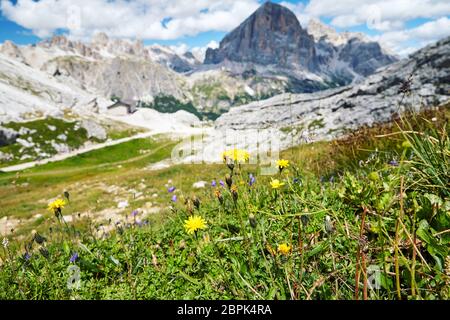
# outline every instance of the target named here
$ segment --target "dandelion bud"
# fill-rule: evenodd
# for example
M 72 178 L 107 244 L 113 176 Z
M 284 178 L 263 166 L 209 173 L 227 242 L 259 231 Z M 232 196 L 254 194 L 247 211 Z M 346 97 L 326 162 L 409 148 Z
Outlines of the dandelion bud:
M 35 234 L 34 232 L 34 236 L 33 239 L 36 243 L 41 244 L 46 241 L 46 238 L 43 237 L 36 232 Z
M 192 201 L 189 199 L 187 199 L 185 203 L 186 204 L 186 208 L 190 215 L 191 214 L 192 216 L 193 209 L 192 205 Z
M 44 247 L 41 247 L 39 250 L 39 251 L 43 257 L 48 258 L 49 258 L 49 254 L 50 255 L 48 250 Z
M 249 222 L 252 228 L 256 228 L 257 224 L 255 216 L 252 214 L 250 214 L 249 217 Z
M 231 187 L 233 183 L 232 178 L 228 173 L 225 177 L 225 180 L 228 187 L 231 188 Z
M 193 203 L 196 209 L 198 210 L 200 207 L 200 201 L 196 196 L 193 200 Z
M 233 172 L 235 165 L 234 163 L 230 162 L 228 162 L 227 165 L 231 172 Z
M 29 241 L 31 242 L 26 242 L 24 245 L 25 251 L 27 252 L 32 250 L 33 246 L 33 241 Z
M 219 200 L 220 204 L 223 204 L 223 197 L 219 189 L 218 189 L 216 190 L 215 191 L 215 195 L 218 200 Z
M 234 202 L 236 202 L 238 198 L 238 190 L 236 186 L 232 186 L 231 188 L 231 192 Z

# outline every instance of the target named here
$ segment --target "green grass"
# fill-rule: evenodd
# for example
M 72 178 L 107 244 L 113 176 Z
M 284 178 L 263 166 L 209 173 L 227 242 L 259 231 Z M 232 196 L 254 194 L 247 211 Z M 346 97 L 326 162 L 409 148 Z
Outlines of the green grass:
M 146 131 L 146 129 L 142 128 L 138 128 L 127 125 L 123 123 L 117 122 L 109 122 L 107 123 L 102 123 L 102 125 L 105 129 L 107 132 L 107 136 L 109 139 L 116 140 L 122 139 L 142 133 Z
M 77 128 L 77 122 L 68 122 L 60 119 L 50 118 L 34 120 L 35 121 L 16 123 L 18 122 L 11 122 L 3 125 L 4 127 L 13 129 L 19 131 L 22 127 L 29 130 L 26 134 L 21 134 L 19 138 L 25 140 L 31 139 L 35 146 L 33 147 L 24 147 L 17 142 L 11 145 L 0 147 L 1 152 L 14 156 L 14 159 L 10 161 L 1 161 L 0 166 L 6 166 L 34 160 L 40 156 L 35 150 L 36 147 L 40 148 L 42 152 L 50 156 L 57 153 L 54 147 L 52 146 L 51 141 L 55 141 L 55 143 L 64 144 L 73 149 L 77 149 L 89 140 L 85 128 Z M 57 137 L 63 134 L 68 138 L 66 140 L 62 140 Z M 22 156 L 28 156 L 24 160 Z
M 118 168 L 117 163 L 126 160 L 125 150 L 136 157 L 147 145 L 142 141 L 92 154 L 86 159 L 78 159 L 44 168 L 35 168 L 18 176 L 8 175 L 0 178 L 10 182 L 1 185 L 2 206 L 10 212 L 16 205 L 23 214 L 39 204 L 43 211 L 46 205 L 36 200 L 44 194 L 49 197 L 61 193 L 64 187 L 71 187 L 71 201 L 62 211 L 64 215 L 90 210 L 98 211 L 114 204 L 113 196 L 102 191 L 98 183 L 132 188 L 143 182 L 145 196 L 131 204 L 123 214 L 128 216 L 128 222 L 120 225 L 103 240 L 95 236 L 96 225 L 85 220 L 66 226 L 50 213 L 23 231 L 20 238 L 0 253 L 3 262 L 0 268 L 0 298 L 7 299 L 390 299 L 450 299 L 450 275 L 449 243 L 450 235 L 448 168 L 450 157 L 448 138 L 448 108 L 415 117 L 399 119 L 396 124 L 365 128 L 341 140 L 303 145 L 283 152 L 281 156 L 290 161 L 289 167 L 272 177 L 258 175 L 258 168 L 245 164 L 236 167 L 232 173 L 226 165 L 180 165 L 157 171 L 143 170 L 147 164 L 170 156 L 171 142 L 161 140 L 150 142 L 152 150 L 162 150 L 143 159 L 137 159 Z M 232 174 L 233 189 L 220 186 L 194 190 L 191 183 L 201 180 L 225 180 L 226 174 Z M 141 210 L 135 218 L 129 216 L 132 210 L 141 209 L 150 200 L 167 209 L 158 214 L 141 220 Z M 206 220 L 207 226 L 194 234 L 186 233 L 184 222 L 194 214 Z M 70 265 L 78 266 L 82 283 L 79 289 L 67 289 Z M 47 255 L 28 232 L 35 227 L 46 239 Z M 271 189 L 271 179 L 278 179 L 285 184 L 280 189 Z M 173 194 L 165 189 L 171 185 L 176 187 L 177 202 L 170 201 Z M 291 250 L 283 254 L 279 249 L 280 244 L 287 244 Z M 86 170 L 82 177 L 71 171 L 75 167 Z M 377 277 L 377 288 L 371 289 L 368 282 Z M 75 251 L 80 257 L 74 262 L 68 261 Z M 108 160 L 112 167 L 96 167 Z M 249 173 L 256 177 L 255 183 L 249 184 Z M 30 259 L 23 259 L 27 243 Z M 29 187 L 16 187 L 28 180 Z
M 70 150 L 76 150 L 83 146 L 86 142 L 99 143 L 104 141 L 92 137 L 88 138 L 86 129 L 80 127 L 80 120 L 67 111 L 65 115 L 65 120 L 48 117 L 44 119 L 35 120 L 27 122 L 10 122 L 2 125 L 5 127 L 13 129 L 17 132 L 26 128 L 28 132 L 21 134 L 19 138 L 25 140 L 31 139 L 35 146 L 25 148 L 17 142 L 6 146 L 0 147 L 0 152 L 14 156 L 11 160 L 0 160 L 0 168 L 4 167 L 36 160 L 36 159 L 47 158 L 58 154 L 51 142 L 67 145 Z M 101 124 L 106 130 L 108 139 L 116 140 L 128 137 L 144 132 L 144 129 L 132 127 L 121 123 L 109 121 Z M 66 136 L 65 140 L 60 138 L 60 134 Z M 41 152 L 36 152 L 36 148 L 40 148 Z
M 79 199 L 78 203 L 74 208 L 82 212 L 87 211 L 90 206 L 94 206 L 99 210 L 110 206 L 109 196 L 98 186 L 101 182 L 107 185 L 117 185 L 127 189 L 141 177 L 145 179 L 147 174 L 141 170 L 150 164 L 168 158 L 175 143 L 160 137 L 156 139 L 139 139 L 82 154 L 59 162 L 50 163 L 23 171 L 19 174 L 13 173 L 6 173 L 0 174 L 0 194 L 2 205 L 0 209 L 0 217 L 6 216 L 28 218 L 36 214 L 47 214 L 45 211 L 47 200 L 62 194 L 64 190 L 69 190 L 73 195 L 73 199 Z
M 322 128 L 326 125 L 322 122 L 324 121 L 323 118 L 319 118 L 314 120 L 308 125 L 308 129 L 321 128 Z

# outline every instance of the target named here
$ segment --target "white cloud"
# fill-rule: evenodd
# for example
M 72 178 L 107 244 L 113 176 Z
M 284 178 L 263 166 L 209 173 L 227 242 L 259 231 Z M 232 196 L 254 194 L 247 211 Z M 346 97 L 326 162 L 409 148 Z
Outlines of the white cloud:
M 338 1 L 332 0 L 311 0 L 304 10 L 304 14 L 316 17 L 326 17 L 331 18 L 331 24 L 337 27 L 344 28 L 361 25 L 366 25 L 380 31 L 385 31 L 403 28 L 405 22 L 417 18 L 428 18 L 432 19 L 450 15 L 450 1 L 446 0 L 392 0 L 388 1 L 382 0 L 342 0 Z
M 307 25 L 310 18 L 328 18 L 332 27 L 347 28 L 358 26 L 362 26 L 381 32 L 381 36 L 372 37 L 372 39 L 383 42 L 385 46 L 391 49 L 400 55 L 404 56 L 432 42 L 450 35 L 449 17 L 450 11 L 450 0 L 444 0 L 338 0 L 310 0 L 308 4 L 294 4 L 287 2 L 282 3 L 296 14 L 303 26 Z M 410 30 L 405 28 L 406 23 L 417 18 L 423 18 L 432 20 Z
M 284 2 L 280 2 L 280 4 L 290 9 L 297 17 L 300 23 L 303 28 L 307 26 L 310 18 L 311 18 L 311 15 L 305 14 L 305 5 L 301 2 L 297 4 L 292 3 L 283 1 Z
M 133 1 L 121 0 L 79 0 L 75 2 L 70 0 L 18 0 L 16 4 L 8 0 L 1 0 L 0 9 L 5 17 L 26 28 L 31 29 L 33 33 L 41 37 L 48 37 L 59 29 L 68 30 L 69 35 L 73 38 L 88 38 L 97 32 L 106 32 L 110 37 L 151 39 L 166 40 L 179 38 L 185 36 L 193 36 L 206 31 L 229 31 L 237 26 L 260 5 L 257 0 L 243 0 L 239 1 L 227 0 L 198 0 L 194 1 L 176 0 L 169 1 L 161 0 L 137 0 Z M 162 21 L 167 18 L 171 18 L 164 25 Z
M 379 36 L 373 37 L 374 40 L 379 41 L 403 56 L 407 55 L 420 48 L 428 44 L 450 35 L 450 19 L 446 17 L 443 17 L 436 20 L 425 23 L 415 28 L 403 30 L 387 32 Z M 410 44 L 414 42 L 414 46 Z
M 179 0 L 53 0 L 19 0 L 15 3 L 11 0 L 0 0 L 0 9 L 3 16 L 30 30 L 40 37 L 49 37 L 58 30 L 65 30 L 70 38 L 87 40 L 98 32 L 104 32 L 111 37 L 159 40 L 172 40 L 209 31 L 229 32 L 236 27 L 258 8 L 262 1 L 254 0 L 197 0 L 193 1 Z M 296 4 L 285 0 L 281 4 L 292 10 L 298 18 L 302 26 L 306 27 L 310 18 L 329 18 L 331 26 L 345 28 L 364 26 L 381 32 L 381 36 L 375 37 L 400 54 L 405 54 L 430 42 L 449 35 L 450 0 L 311 0 L 306 4 L 300 2 Z M 424 18 L 432 20 L 413 29 L 405 30 L 405 23 L 417 18 Z M 207 47 L 218 46 L 218 43 L 211 43 L 204 47 L 191 48 L 192 53 L 203 58 Z M 173 47 L 176 52 L 183 53 L 188 49 L 186 45 L 181 44 Z
M 170 46 L 170 50 L 171 49 L 178 55 L 182 55 L 189 51 L 189 47 L 188 45 L 184 43 L 179 43 L 181 44 L 175 45 Z

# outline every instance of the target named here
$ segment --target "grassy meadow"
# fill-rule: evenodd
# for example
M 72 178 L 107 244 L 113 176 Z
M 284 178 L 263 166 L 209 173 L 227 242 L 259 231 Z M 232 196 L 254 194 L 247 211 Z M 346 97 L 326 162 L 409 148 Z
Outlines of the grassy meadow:
M 449 107 L 445 106 L 416 115 L 408 115 L 389 124 L 361 129 L 339 140 L 307 144 L 283 151 L 278 162 L 279 172 L 274 176 L 261 176 L 257 166 L 247 164 L 244 156 L 228 155 L 223 165 L 179 165 L 158 169 L 151 166 L 170 158 L 171 150 L 178 143 L 162 136 L 128 142 L 16 173 L 0 173 L 0 221 L 12 221 L 0 249 L 0 299 L 406 299 L 450 299 L 450 172 Z M 192 188 L 197 181 L 208 181 L 204 188 Z M 111 222 L 118 214 L 123 218 L 119 224 Z

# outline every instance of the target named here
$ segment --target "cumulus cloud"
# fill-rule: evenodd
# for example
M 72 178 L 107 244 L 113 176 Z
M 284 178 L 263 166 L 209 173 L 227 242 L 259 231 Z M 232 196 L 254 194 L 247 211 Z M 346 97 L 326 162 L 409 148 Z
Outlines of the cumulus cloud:
M 181 43 L 177 45 L 168 46 L 178 55 L 182 55 L 189 51 L 189 47 L 188 45 L 184 43 Z
M 229 31 L 237 26 L 260 5 L 257 0 L 198 0 L 194 1 L 174 0 L 170 1 L 160 0 L 137 0 L 133 1 L 121 0 L 79 0 L 75 2 L 70 0 L 18 0 L 15 4 L 10 0 L 1 0 L 0 7 L 2 13 L 5 17 L 30 30 L 39 37 L 48 37 L 58 30 L 66 30 L 71 38 L 88 38 L 98 32 L 105 32 L 111 37 L 165 40 L 176 39 L 185 36 L 193 36 L 206 31 Z
M 450 19 L 446 17 L 443 17 L 436 20 L 425 23 L 417 27 L 411 29 L 386 32 L 379 36 L 372 37 L 374 40 L 379 41 L 403 56 L 407 55 L 424 46 L 445 37 L 450 36 Z M 410 45 L 412 43 L 415 45 Z
M 332 0 L 311 0 L 305 8 L 304 14 L 316 17 L 326 17 L 331 18 L 331 24 L 337 27 L 344 28 L 366 24 L 370 27 L 377 30 L 384 31 L 403 28 L 406 21 L 418 18 L 428 18 L 432 19 L 450 15 L 450 1 L 446 0 L 392 0 L 388 1 L 382 0 L 342 0 L 338 1 Z
M 382 0 L 311 0 L 306 5 L 302 3 L 295 4 L 288 2 L 281 3 L 293 11 L 304 26 L 312 18 L 316 19 L 325 18 L 330 20 L 330 25 L 334 27 L 347 28 L 362 26 L 382 34 L 371 39 L 383 42 L 383 44 L 401 56 L 407 55 L 429 43 L 450 35 L 449 19 L 450 11 L 450 1 L 446 0 L 392 0 L 388 1 Z M 406 23 L 419 18 L 423 18 L 432 20 L 414 28 L 406 29 Z
M 290 9 L 297 17 L 302 27 L 306 27 L 307 26 L 309 21 L 312 16 L 308 14 L 305 13 L 305 6 L 304 4 L 300 2 L 296 4 L 291 2 L 282 1 L 280 4 Z
M 237 26 L 261 5 L 261 0 L 198 0 L 192 1 L 176 0 L 49 0 L 0 0 L 0 10 L 4 17 L 28 29 L 41 38 L 48 37 L 62 29 L 71 39 L 89 40 L 97 32 L 103 32 L 114 38 L 136 38 L 144 40 L 172 40 L 197 35 L 203 32 L 213 31 L 228 32 Z M 450 0 L 311 0 L 306 3 L 301 2 L 295 3 L 286 1 L 279 2 L 293 11 L 303 27 L 307 26 L 309 18 L 328 19 L 332 27 L 349 28 L 357 26 L 364 26 L 381 34 L 375 37 L 397 52 L 404 55 L 426 44 L 449 34 L 448 18 L 450 14 Z M 219 43 L 210 43 L 204 47 L 195 47 L 190 50 L 200 58 L 204 57 L 207 47 L 216 47 Z M 413 29 L 405 29 L 406 23 L 417 18 L 432 20 Z M 184 43 L 171 48 L 176 52 L 183 53 L 189 49 Z

